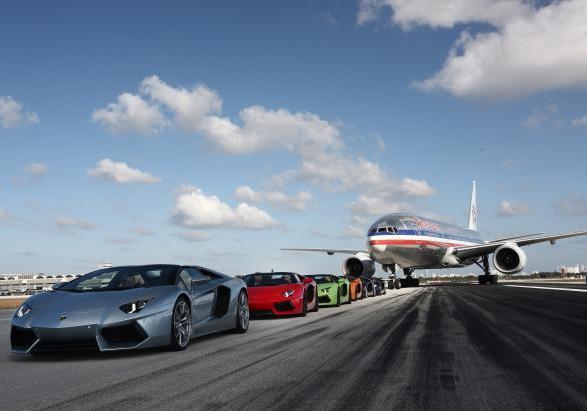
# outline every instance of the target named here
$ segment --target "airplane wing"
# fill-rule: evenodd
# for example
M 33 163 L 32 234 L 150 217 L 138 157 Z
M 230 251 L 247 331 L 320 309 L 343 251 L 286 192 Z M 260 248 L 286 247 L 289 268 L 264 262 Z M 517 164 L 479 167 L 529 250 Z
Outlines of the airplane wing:
M 505 241 L 516 240 L 524 238 L 534 237 L 546 234 L 541 232 L 542 233 L 538 233 L 523 235 L 518 236 L 506 237 L 489 241 L 485 241 L 486 244 L 501 242 Z
M 488 243 L 470 246 L 459 247 L 453 248 L 453 254 L 460 259 L 464 260 L 481 256 L 492 253 L 503 244 L 513 242 L 520 247 L 545 242 L 549 242 L 554 245 L 557 240 L 573 237 L 587 235 L 587 231 L 580 231 L 578 232 L 564 233 L 556 235 L 538 235 L 522 236 L 511 239 L 504 239 Z
M 315 248 L 282 248 L 279 250 L 288 251 L 294 251 L 317 252 L 324 252 L 329 255 L 332 255 L 336 253 L 343 254 L 354 254 L 362 252 L 363 253 L 368 253 L 368 251 L 364 250 L 341 249 L 335 249 Z

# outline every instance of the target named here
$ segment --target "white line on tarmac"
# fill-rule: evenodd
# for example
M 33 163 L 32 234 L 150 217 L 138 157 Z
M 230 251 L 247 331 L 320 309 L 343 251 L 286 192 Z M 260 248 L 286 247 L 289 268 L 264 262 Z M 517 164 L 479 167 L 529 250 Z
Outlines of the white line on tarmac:
M 504 285 L 502 286 L 509 287 L 525 288 L 536 289 L 555 290 L 562 291 L 585 292 L 587 292 L 587 289 L 577 289 L 571 288 L 551 287 L 530 286 L 520 285 L 511 285 L 507 284 L 509 285 Z

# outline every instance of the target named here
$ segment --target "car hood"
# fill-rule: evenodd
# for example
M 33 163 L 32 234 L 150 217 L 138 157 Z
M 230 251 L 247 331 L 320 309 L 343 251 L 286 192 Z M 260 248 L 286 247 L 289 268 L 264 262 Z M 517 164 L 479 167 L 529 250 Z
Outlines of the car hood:
M 138 288 L 128 290 L 112 291 L 86 292 L 80 292 L 56 291 L 36 295 L 35 298 L 27 299 L 27 303 L 32 306 L 35 312 L 43 312 L 47 313 L 68 311 L 69 312 L 89 312 L 102 311 L 117 308 L 121 305 L 141 299 L 157 299 L 170 292 L 176 287 L 173 286 L 162 286 L 158 287 Z
M 338 283 L 321 283 L 316 285 L 319 291 L 321 291 L 327 288 L 331 288 L 329 289 L 336 288 L 338 285 Z
M 303 285 L 298 283 L 296 284 L 288 284 L 268 286 L 255 287 L 251 287 L 247 289 L 250 299 L 264 298 L 283 297 L 282 293 L 289 290 L 293 290 L 295 294 L 296 293 L 302 291 L 303 293 Z

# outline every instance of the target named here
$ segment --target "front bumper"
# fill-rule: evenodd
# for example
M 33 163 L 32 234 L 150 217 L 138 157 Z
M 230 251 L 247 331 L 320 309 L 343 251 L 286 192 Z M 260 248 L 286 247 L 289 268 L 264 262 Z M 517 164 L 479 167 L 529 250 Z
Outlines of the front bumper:
M 303 297 L 290 297 L 267 301 L 257 301 L 253 299 L 249 299 L 249 308 L 252 313 L 258 315 L 272 315 L 276 316 L 300 314 L 303 310 Z
M 168 344 L 171 330 L 171 313 L 167 310 L 142 316 L 136 316 L 125 320 L 105 324 L 91 321 L 77 321 L 68 323 L 64 320 L 49 321 L 45 318 L 41 319 L 31 319 L 15 318 L 12 322 L 10 339 L 12 352 L 18 354 L 27 354 L 39 352 L 71 350 L 91 350 L 108 351 L 136 349 Z
M 337 297 L 337 292 L 329 292 L 331 293 L 323 292 L 319 292 L 318 297 L 318 302 L 320 306 L 327 306 L 336 305 L 338 296 Z

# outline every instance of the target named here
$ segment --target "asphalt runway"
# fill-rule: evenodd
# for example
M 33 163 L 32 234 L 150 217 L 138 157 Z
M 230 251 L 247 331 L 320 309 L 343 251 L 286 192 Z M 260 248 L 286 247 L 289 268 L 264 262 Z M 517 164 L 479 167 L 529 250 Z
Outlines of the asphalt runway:
M 338 308 L 323 309 L 304 318 L 255 320 L 246 335 L 222 334 L 195 340 L 186 351 L 173 353 L 159 350 L 123 353 L 77 353 L 24 357 L 9 354 L 9 312 L 0 312 L 0 409 L 178 409 L 352 409 L 587 409 L 587 293 L 493 286 L 464 285 L 403 289 Z

